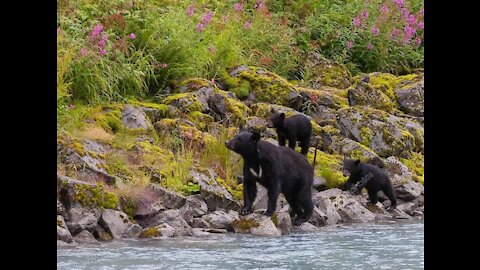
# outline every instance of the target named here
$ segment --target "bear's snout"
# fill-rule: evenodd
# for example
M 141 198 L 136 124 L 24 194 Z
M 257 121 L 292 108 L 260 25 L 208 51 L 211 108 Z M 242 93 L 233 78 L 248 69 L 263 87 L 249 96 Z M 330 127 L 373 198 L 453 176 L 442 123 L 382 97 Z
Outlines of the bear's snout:
M 229 150 L 233 150 L 233 145 L 231 140 L 227 141 L 225 143 L 226 148 L 231 149 Z
M 351 173 L 347 170 L 343 170 L 343 175 L 344 177 L 348 177 L 350 174 Z

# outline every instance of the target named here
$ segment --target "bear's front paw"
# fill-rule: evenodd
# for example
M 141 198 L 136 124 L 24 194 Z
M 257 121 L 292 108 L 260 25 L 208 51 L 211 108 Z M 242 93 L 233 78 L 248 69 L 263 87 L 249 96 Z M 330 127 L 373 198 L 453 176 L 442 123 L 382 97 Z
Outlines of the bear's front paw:
M 240 213 L 240 215 L 247 215 L 252 213 L 252 210 L 248 208 L 243 208 Z
M 273 214 L 273 211 L 268 211 L 268 210 L 264 212 L 263 215 L 270 216 L 274 215 Z

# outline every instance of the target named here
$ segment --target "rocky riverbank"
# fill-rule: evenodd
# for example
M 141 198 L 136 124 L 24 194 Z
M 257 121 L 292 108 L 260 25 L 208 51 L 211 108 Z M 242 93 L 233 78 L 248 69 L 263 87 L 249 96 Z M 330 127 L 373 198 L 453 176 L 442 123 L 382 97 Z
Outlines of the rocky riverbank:
M 412 219 L 423 218 L 424 211 L 423 164 L 423 72 L 402 76 L 380 73 L 351 77 L 346 69 L 327 61 L 313 58 L 312 65 L 317 65 L 319 73 L 304 88 L 262 68 L 241 66 L 231 69 L 215 82 L 196 78 L 171 83 L 163 90 L 165 94 L 152 101 L 127 100 L 117 103 L 85 107 L 77 105 L 71 107 L 71 119 L 59 124 L 57 146 L 57 245 L 83 244 L 122 238 L 158 238 L 192 236 L 231 232 L 278 236 L 291 233 L 293 228 L 288 211 L 289 207 L 284 198 L 280 196 L 276 214 L 270 218 L 259 214 L 266 206 L 266 190 L 260 186 L 254 207 L 255 213 L 245 216 L 238 215 L 242 202 L 242 184 L 237 181 L 242 159 L 224 148 L 224 141 L 234 135 L 239 125 L 260 131 L 263 139 L 275 142 L 275 131 L 265 127 L 271 108 L 283 110 L 289 115 L 303 113 L 311 119 L 315 136 L 307 158 L 313 161 L 314 145 L 318 141 L 319 147 L 315 169 L 314 214 L 310 221 L 299 226 L 299 230 L 315 230 L 321 227 L 342 223 L 393 222 L 398 219 Z M 391 178 L 398 198 L 398 209 L 386 211 L 389 201 L 368 207 L 366 194 L 352 195 L 337 188 L 346 180 L 341 173 L 343 157 L 356 158 L 382 166 Z

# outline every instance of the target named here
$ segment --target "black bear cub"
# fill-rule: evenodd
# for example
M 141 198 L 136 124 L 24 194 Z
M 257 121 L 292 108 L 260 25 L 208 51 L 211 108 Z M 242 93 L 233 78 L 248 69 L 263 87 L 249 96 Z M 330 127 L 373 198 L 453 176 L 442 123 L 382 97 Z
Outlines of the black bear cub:
M 273 115 L 269 118 L 268 122 L 267 127 L 276 129 L 278 137 L 278 142 L 280 146 L 285 146 L 287 140 L 288 140 L 288 144 L 291 149 L 295 149 L 298 140 L 299 142 L 300 140 L 301 154 L 306 155 L 308 151 L 310 145 L 310 141 L 312 133 L 312 125 L 309 119 L 303 115 L 299 114 L 291 116 L 287 118 L 283 112 L 277 112 L 274 110 L 272 110 Z
M 277 200 L 280 193 L 283 193 L 292 210 L 291 215 L 296 217 L 292 224 L 298 225 L 309 220 L 312 215 L 313 209 L 312 195 L 313 175 L 313 169 L 305 157 L 291 149 L 286 147 L 278 147 L 268 142 L 260 140 L 260 134 L 257 132 L 252 133 L 245 131 L 240 131 L 235 137 L 226 142 L 226 147 L 231 150 L 241 155 L 244 160 L 243 171 L 243 189 L 244 205 L 241 211 L 242 216 L 252 212 L 252 206 L 255 200 L 257 191 L 256 182 L 260 183 L 267 189 L 268 199 L 268 203 L 267 210 L 263 213 L 270 217 L 276 210 Z
M 344 187 L 348 190 L 352 191 L 355 193 L 359 193 L 364 186 L 367 190 L 369 198 L 371 204 L 376 204 L 378 201 L 378 197 L 377 192 L 382 190 L 389 199 L 391 203 L 391 208 L 396 208 L 396 197 L 390 180 L 387 174 L 382 170 L 376 166 L 371 164 L 363 163 L 359 160 L 345 159 L 343 167 L 343 176 L 350 176 Z

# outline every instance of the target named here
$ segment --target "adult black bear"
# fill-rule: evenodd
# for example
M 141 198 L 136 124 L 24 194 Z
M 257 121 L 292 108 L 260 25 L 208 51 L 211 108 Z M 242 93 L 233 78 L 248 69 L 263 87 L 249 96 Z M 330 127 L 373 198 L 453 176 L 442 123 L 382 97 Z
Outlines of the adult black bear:
M 267 127 L 276 129 L 278 137 L 278 142 L 280 146 L 285 146 L 287 138 L 288 144 L 291 149 L 295 149 L 298 140 L 299 142 L 300 140 L 301 154 L 306 155 L 310 146 L 310 141 L 312 133 L 312 125 L 310 121 L 306 116 L 299 114 L 291 116 L 287 118 L 283 112 L 277 112 L 272 110 L 273 115 L 268 119 Z
M 292 224 L 298 225 L 309 220 L 313 211 L 312 193 L 313 177 L 313 169 L 305 157 L 291 149 L 286 147 L 278 147 L 268 142 L 260 140 L 260 134 L 257 132 L 240 131 L 234 138 L 226 142 L 226 147 L 242 156 L 244 160 L 243 171 L 243 190 L 244 204 L 241 214 L 244 215 L 252 212 L 252 206 L 255 200 L 257 191 L 256 182 L 260 183 L 267 189 L 268 199 L 268 203 L 267 210 L 263 213 L 269 217 L 275 212 L 278 197 L 280 193 L 283 193 L 292 210 L 291 215 L 296 217 Z
M 345 159 L 343 167 L 343 176 L 349 176 L 349 178 L 345 184 L 345 189 L 353 191 L 353 193 L 358 193 L 364 186 L 367 190 L 369 198 L 371 204 L 376 204 L 378 201 L 378 197 L 377 192 L 382 190 L 389 199 L 391 203 L 391 208 L 396 208 L 396 197 L 390 180 L 387 174 L 375 165 L 363 163 L 359 160 Z

